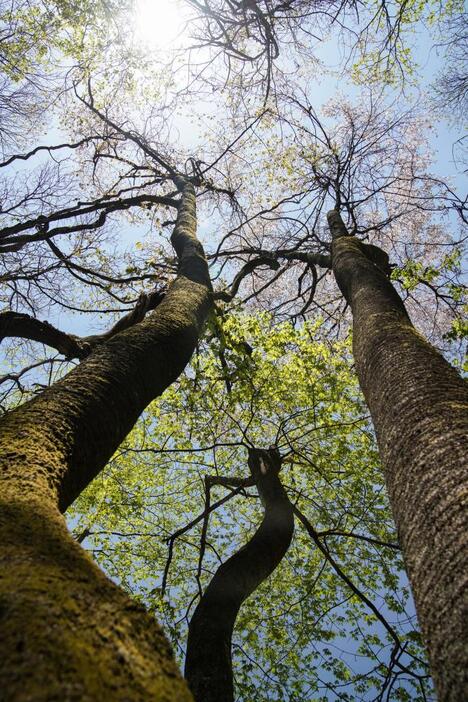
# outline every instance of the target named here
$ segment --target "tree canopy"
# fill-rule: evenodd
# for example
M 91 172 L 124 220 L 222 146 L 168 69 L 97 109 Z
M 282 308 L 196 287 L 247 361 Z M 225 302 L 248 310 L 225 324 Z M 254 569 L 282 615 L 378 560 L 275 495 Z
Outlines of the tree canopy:
M 462 52 L 467 17 L 459 1 L 179 0 L 171 9 L 138 0 L 74 3 L 22 1 L 0 4 L 0 334 L 3 370 L 0 379 L 3 437 L 16 436 L 25 443 L 6 450 L 5 501 L 14 474 L 13 507 L 29 492 L 43 519 L 58 528 L 57 505 L 65 511 L 73 538 L 64 549 L 75 564 L 80 543 L 108 576 L 160 621 L 192 686 L 187 638 L 195 612 L 219 580 L 243 591 L 233 617 L 232 662 L 236 700 L 435 700 L 426 650 L 427 642 L 439 693 L 459 695 L 461 671 L 444 681 L 434 665 L 439 640 L 427 620 L 419 564 L 411 547 L 415 527 L 400 516 L 407 508 L 392 480 L 393 459 L 388 444 L 397 442 L 380 407 L 386 399 L 374 384 L 391 364 L 396 379 L 400 363 L 409 398 L 395 413 L 402 425 L 418 425 L 410 410 L 413 397 L 434 462 L 444 429 L 427 429 L 434 403 L 414 390 L 432 383 L 410 367 L 412 333 L 431 342 L 413 357 L 430 371 L 432 355 L 462 369 L 467 325 L 463 265 L 467 201 L 460 188 L 463 148 L 460 123 L 467 95 Z M 282 539 L 275 529 L 264 535 L 278 501 L 294 516 L 295 530 L 270 560 L 268 544 Z M 457 376 L 449 368 L 446 384 L 456 434 L 446 440 L 461 446 Z M 255 554 L 255 540 L 271 562 L 231 580 L 243 554 Z M 177 692 L 153 692 L 142 683 L 134 699 L 176 699 Z M 383 363 L 374 360 L 374 349 L 389 349 L 395 338 L 395 357 Z M 409 569 L 425 640 L 420 631 L 404 563 Z M 408 465 L 427 465 L 409 451 L 407 439 Z M 438 503 L 421 495 L 421 513 Z M 437 132 L 444 145 L 436 159 L 434 152 Z M 139 637 L 147 627 L 134 614 Z M 26 606 L 35 609 L 32 584 Z M 19 458 L 26 468 L 9 468 Z

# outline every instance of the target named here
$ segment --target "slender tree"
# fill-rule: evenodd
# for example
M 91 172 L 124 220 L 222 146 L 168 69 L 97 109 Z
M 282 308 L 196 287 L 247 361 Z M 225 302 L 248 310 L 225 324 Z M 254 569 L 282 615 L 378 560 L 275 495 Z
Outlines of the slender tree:
M 294 528 L 293 507 L 280 481 L 281 457 L 276 449 L 265 450 L 250 448 L 248 462 L 253 482 L 257 487 L 265 509 L 264 519 L 250 541 L 219 567 L 200 600 L 192 616 L 189 627 L 185 668 L 185 675 L 197 702 L 230 702 L 234 699 L 231 642 L 235 621 L 241 605 L 276 568 L 289 548 Z M 231 484 L 242 486 L 242 481 L 234 480 Z M 247 479 L 243 481 L 245 487 L 251 482 Z M 229 484 L 228 478 L 223 484 Z

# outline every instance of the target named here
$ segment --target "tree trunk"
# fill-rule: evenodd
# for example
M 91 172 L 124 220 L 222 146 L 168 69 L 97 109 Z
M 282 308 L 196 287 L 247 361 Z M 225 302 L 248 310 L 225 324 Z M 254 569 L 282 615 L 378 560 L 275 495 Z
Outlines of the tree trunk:
M 264 519 L 250 541 L 218 568 L 197 606 L 189 625 L 185 673 L 196 702 L 232 702 L 234 698 L 231 646 L 232 634 L 236 618 L 242 603 L 278 566 L 289 547 L 293 535 L 294 523 L 293 507 L 280 481 L 281 458 L 276 450 L 249 449 L 249 466 L 265 509 Z
M 468 454 L 468 393 L 466 383 L 435 349 L 415 330 L 398 295 L 383 271 L 382 263 L 359 241 L 348 235 L 338 212 L 334 210 L 328 214 L 332 236 L 332 265 L 339 287 L 352 308 L 353 318 L 353 346 L 358 377 L 373 419 L 392 508 L 415 600 L 418 617 L 428 648 L 433 677 L 441 702 L 459 702 L 468 697 L 468 643 L 467 594 L 468 550 L 466 536 L 468 532 L 466 501 L 467 489 L 466 458 Z
M 147 405 L 178 377 L 190 358 L 211 303 L 211 287 L 204 252 L 196 237 L 195 193 L 189 182 L 177 182 L 182 195 L 172 241 L 180 262 L 178 277 L 156 310 L 139 323 L 98 346 L 81 365 L 36 398 L 8 414 L 0 422 L 1 487 L 0 498 L 0 661 L 2 698 L 12 701 L 118 701 L 163 700 L 179 702 L 192 699 L 175 665 L 170 648 L 157 622 L 103 575 L 68 533 L 60 511 L 64 511 L 105 465 Z

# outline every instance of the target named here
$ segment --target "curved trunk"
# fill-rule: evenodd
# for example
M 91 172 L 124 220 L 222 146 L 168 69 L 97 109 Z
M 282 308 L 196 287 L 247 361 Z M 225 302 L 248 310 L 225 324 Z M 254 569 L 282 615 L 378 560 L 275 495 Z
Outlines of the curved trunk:
M 157 309 L 141 322 L 104 342 L 78 367 L 38 397 L 7 414 L 0 422 L 0 549 L 1 687 L 6 700 L 158 700 L 182 701 L 192 699 L 177 670 L 168 643 L 154 619 L 109 581 L 68 533 L 60 510 L 64 511 L 105 465 L 147 405 L 176 379 L 190 358 L 211 303 L 211 286 L 203 250 L 196 238 L 195 195 L 191 184 L 178 183 L 182 196 L 172 241 L 180 262 L 178 277 Z
M 420 625 L 427 643 L 433 676 L 440 700 L 458 702 L 466 697 L 468 689 L 468 612 L 467 593 L 468 549 L 466 537 L 468 526 L 466 503 L 467 487 L 466 459 L 468 455 L 468 391 L 466 383 L 435 349 L 415 330 L 398 295 L 383 271 L 382 263 L 357 240 L 348 235 L 338 212 L 332 211 L 328 217 L 333 239 L 333 268 L 336 279 L 353 312 L 353 347 L 359 381 L 370 410 L 376 432 L 391 504 L 415 600 Z
M 234 699 L 231 651 L 231 639 L 236 618 L 242 603 L 277 567 L 288 549 L 293 535 L 294 523 L 293 507 L 286 494 L 279 478 L 281 459 L 276 450 L 249 449 L 249 466 L 265 508 L 263 521 L 249 542 L 219 567 L 202 597 L 190 621 L 186 657 L 185 674 L 197 702 L 230 702 Z

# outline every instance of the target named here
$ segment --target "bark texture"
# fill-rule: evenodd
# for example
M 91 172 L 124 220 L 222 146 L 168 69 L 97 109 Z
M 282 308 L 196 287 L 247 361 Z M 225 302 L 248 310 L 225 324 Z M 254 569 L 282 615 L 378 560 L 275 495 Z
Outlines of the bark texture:
M 172 241 L 180 262 L 179 275 L 154 313 L 100 345 L 81 365 L 38 397 L 5 416 L 0 423 L 0 650 L 1 688 L 5 700 L 18 701 L 156 700 L 181 701 L 192 699 L 173 660 L 168 643 L 154 619 L 109 581 L 68 533 L 60 511 L 64 511 L 104 466 L 147 405 L 177 378 L 189 360 L 211 304 L 211 286 L 203 250 L 196 238 L 195 196 L 192 185 L 180 179 L 181 202 Z
M 230 702 L 234 699 L 231 651 L 231 642 L 234 623 L 242 603 L 276 568 L 289 548 L 294 528 L 293 508 L 280 481 L 279 474 L 281 463 L 279 453 L 275 450 L 250 449 L 248 463 L 265 509 L 263 521 L 249 542 L 219 567 L 202 597 L 190 622 L 186 658 L 185 673 L 196 702 Z
M 468 517 L 467 513 L 468 389 L 464 380 L 414 328 L 397 293 L 383 271 L 382 267 L 359 241 L 347 234 L 338 212 L 332 211 L 328 217 L 333 239 L 332 258 L 336 280 L 353 311 L 353 343 L 357 372 L 374 423 L 391 503 L 415 600 L 420 625 L 427 644 L 433 676 L 440 702 L 457 702 L 468 697 Z

